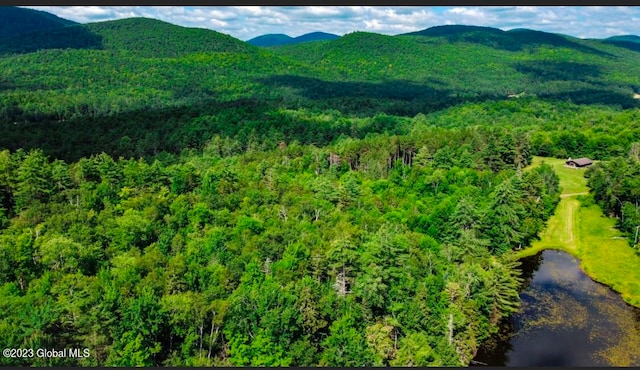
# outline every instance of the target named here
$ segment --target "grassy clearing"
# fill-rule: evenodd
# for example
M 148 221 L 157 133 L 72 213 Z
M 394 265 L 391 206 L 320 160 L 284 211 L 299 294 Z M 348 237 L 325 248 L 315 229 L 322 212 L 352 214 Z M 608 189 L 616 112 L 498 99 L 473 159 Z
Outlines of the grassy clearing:
M 579 222 L 577 226 L 580 243 L 578 258 L 582 261 L 581 265 L 584 271 L 595 280 L 605 284 L 622 294 L 624 300 L 633 305 L 640 307 L 640 258 L 630 246 L 627 241 L 615 227 L 616 221 L 604 215 L 599 206 L 595 205 L 579 208 L 578 217 Z
M 565 166 L 565 159 L 538 157 L 534 157 L 531 164 L 528 168 L 534 168 L 538 166 L 543 162 L 551 166 L 558 175 L 560 180 L 560 185 L 562 188 L 562 193 L 565 194 L 585 193 L 589 191 L 584 176 L 583 177 L 585 169 L 574 169 Z
M 540 240 L 534 241 L 530 247 L 523 250 L 518 253 L 519 257 L 534 255 L 543 250 L 548 249 L 553 249 L 564 250 L 574 255 L 578 252 L 578 244 L 576 236 L 573 231 L 577 222 L 577 210 L 581 204 L 574 198 L 573 197 L 563 198 L 556 209 L 555 214 L 548 220 L 546 228 L 540 234 Z
M 531 168 L 540 165 L 543 161 L 553 167 L 559 177 L 562 190 L 562 198 L 553 216 L 548 220 L 546 228 L 540 235 L 540 240 L 532 242 L 532 246 L 516 253 L 519 258 L 533 255 L 545 249 L 553 249 L 565 251 L 580 259 L 582 269 L 593 279 L 610 287 L 621 294 L 625 301 L 640 308 L 640 258 L 615 227 L 616 220 L 604 215 L 598 205 L 581 206 L 580 199 L 588 190 L 584 176 L 584 171 L 564 167 L 564 160 L 551 158 L 534 157 Z

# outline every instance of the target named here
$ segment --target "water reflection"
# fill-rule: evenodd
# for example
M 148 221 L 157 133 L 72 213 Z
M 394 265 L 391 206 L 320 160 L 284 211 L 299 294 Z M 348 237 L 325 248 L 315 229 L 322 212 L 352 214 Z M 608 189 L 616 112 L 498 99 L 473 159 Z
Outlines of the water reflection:
M 593 281 L 581 271 L 577 260 L 566 253 L 550 250 L 522 260 L 524 284 L 520 295 L 522 304 L 519 312 L 503 322 L 499 333 L 481 349 L 474 360 L 494 366 L 640 366 L 640 311 L 624 303 L 619 295 L 604 286 Z

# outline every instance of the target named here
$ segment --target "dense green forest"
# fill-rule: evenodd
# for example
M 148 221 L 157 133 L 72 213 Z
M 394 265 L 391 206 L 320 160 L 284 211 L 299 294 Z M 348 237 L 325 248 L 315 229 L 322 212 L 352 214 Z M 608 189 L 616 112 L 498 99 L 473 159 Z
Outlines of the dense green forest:
M 640 90 L 638 51 L 614 45 L 609 41 L 585 40 L 526 30 L 503 31 L 479 28 L 442 27 L 416 34 L 389 36 L 358 32 L 330 41 L 311 42 L 266 49 L 256 47 L 214 31 L 184 28 L 149 19 L 130 19 L 64 27 L 44 34 L 37 32 L 0 41 L 0 69 L 0 124 L 5 135 L 0 138 L 0 146 L 11 150 L 41 148 L 47 155 L 71 161 L 103 151 L 113 156 L 153 157 L 161 152 L 178 153 L 184 148 L 201 148 L 214 133 L 240 141 L 244 147 L 257 138 L 271 150 L 279 140 L 297 140 L 302 144 L 325 145 L 344 135 L 360 139 L 370 132 L 408 134 L 414 118 L 424 116 L 427 125 L 464 127 L 474 125 L 496 125 L 527 126 L 538 135 L 534 140 L 541 155 L 606 157 L 625 153 L 638 138 L 637 125 L 638 94 Z M 16 51 L 15 45 L 28 51 Z
M 518 273 L 507 251 L 532 240 L 559 201 L 557 178 L 549 166 L 522 174 L 515 169 L 528 163 L 527 140 L 506 130 L 456 129 L 426 129 L 404 136 L 374 135 L 362 140 L 346 139 L 325 149 L 293 143 L 272 151 L 253 151 L 239 155 L 225 155 L 226 142 L 216 137 L 200 152 L 186 153 L 169 161 L 115 160 L 103 153 L 71 164 L 47 158 L 40 150 L 1 152 L 3 206 L 0 277 L 3 281 L 0 332 L 7 347 L 60 348 L 72 346 L 92 349 L 94 355 L 84 360 L 4 360 L 4 364 L 157 365 L 331 365 L 336 366 L 391 365 L 466 365 L 480 342 L 496 329 L 497 321 L 517 306 Z
M 594 194 L 595 201 L 602 206 L 604 211 L 617 218 L 618 222 L 618 228 L 628 236 L 631 245 L 640 251 L 639 245 L 640 215 L 640 143 L 635 142 L 632 146 L 627 156 L 615 157 L 607 161 L 599 163 L 590 169 L 587 173 L 589 186 Z
M 138 18 L 89 24 L 61 24 L 52 30 L 0 35 L 0 263 L 0 348 L 89 348 L 88 358 L 0 358 L 0 365 L 157 366 L 467 366 L 480 344 L 497 330 L 499 321 L 518 308 L 519 268 L 511 250 L 524 248 L 536 239 L 561 198 L 558 177 L 549 165 L 524 170 L 533 156 L 590 157 L 601 161 L 587 173 L 595 198 L 633 240 L 639 223 L 637 184 L 640 174 L 640 54 L 624 40 L 586 40 L 528 30 L 502 31 L 488 28 L 448 26 L 395 37 L 357 31 L 334 40 L 260 48 L 214 31 L 184 28 L 149 19 Z

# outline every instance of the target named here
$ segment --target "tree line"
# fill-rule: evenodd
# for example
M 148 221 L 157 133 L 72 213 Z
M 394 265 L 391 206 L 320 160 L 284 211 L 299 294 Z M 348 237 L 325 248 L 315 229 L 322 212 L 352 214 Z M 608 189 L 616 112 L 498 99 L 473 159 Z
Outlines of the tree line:
M 595 164 L 585 174 L 588 178 L 588 184 L 594 196 L 594 200 L 602 207 L 604 212 L 617 219 L 617 226 L 628 238 L 630 245 L 637 250 L 640 241 L 638 232 L 640 228 L 640 143 L 635 142 L 631 147 L 627 156 L 623 157 L 614 157 L 607 161 L 603 161 Z

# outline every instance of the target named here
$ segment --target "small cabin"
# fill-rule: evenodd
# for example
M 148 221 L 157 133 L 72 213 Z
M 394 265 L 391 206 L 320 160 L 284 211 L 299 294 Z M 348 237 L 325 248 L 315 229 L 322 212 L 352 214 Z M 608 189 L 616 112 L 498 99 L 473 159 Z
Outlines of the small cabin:
M 566 165 L 570 167 L 577 168 L 582 168 L 587 167 L 593 164 L 593 161 L 588 158 L 585 157 L 576 159 L 569 158 L 565 163 Z
M 332 153 L 331 152 L 328 159 L 330 167 L 331 166 L 338 165 L 340 165 L 341 161 L 341 157 L 339 155 Z

